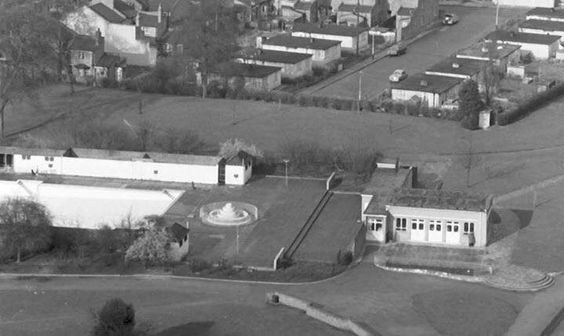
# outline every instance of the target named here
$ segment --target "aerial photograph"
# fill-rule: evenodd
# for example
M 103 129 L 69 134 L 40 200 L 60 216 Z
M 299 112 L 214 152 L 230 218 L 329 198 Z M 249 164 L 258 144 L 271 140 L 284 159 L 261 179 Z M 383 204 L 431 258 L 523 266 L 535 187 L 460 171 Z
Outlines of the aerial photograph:
M 564 0 L 0 0 L 0 336 L 544 336 L 564 336 Z

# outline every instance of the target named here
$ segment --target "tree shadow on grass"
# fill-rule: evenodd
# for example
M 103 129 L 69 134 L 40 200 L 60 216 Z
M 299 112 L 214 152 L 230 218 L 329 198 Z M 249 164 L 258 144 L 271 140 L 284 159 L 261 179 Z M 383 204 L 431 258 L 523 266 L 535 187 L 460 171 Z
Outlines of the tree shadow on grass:
M 489 229 L 488 240 L 488 244 L 494 243 L 526 227 L 530 224 L 533 214 L 533 210 L 517 209 L 493 209 L 488 220 Z
M 216 322 L 212 321 L 205 321 L 203 322 L 191 322 L 166 329 L 155 335 L 156 336 L 184 336 L 188 335 L 193 336 L 202 336 L 211 335 L 210 330 Z

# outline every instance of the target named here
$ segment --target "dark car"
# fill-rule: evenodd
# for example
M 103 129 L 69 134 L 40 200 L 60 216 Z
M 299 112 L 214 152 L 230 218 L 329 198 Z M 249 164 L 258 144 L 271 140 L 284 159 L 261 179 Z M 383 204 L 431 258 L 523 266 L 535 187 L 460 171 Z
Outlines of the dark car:
M 387 54 L 390 56 L 398 56 L 406 53 L 407 48 L 408 47 L 403 44 L 399 43 L 399 44 L 394 45 L 389 48 Z

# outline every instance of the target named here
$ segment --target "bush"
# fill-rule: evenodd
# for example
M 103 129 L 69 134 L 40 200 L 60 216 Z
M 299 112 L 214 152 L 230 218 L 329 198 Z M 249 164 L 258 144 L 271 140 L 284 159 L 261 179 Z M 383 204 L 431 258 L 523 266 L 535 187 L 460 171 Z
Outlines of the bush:
M 216 81 L 211 81 L 207 86 L 207 97 L 210 98 L 225 98 L 227 90 L 226 89 L 220 82 Z
M 213 267 L 212 266 L 209 262 L 203 259 L 198 258 L 194 258 L 189 261 L 189 265 L 191 272 L 195 273 L 199 273 L 206 270 L 208 270 Z
M 345 251 L 343 254 L 341 250 L 340 249 L 338 253 L 337 260 L 338 264 L 341 265 L 346 266 L 351 264 L 353 260 L 353 253 L 350 251 Z
M 104 88 L 117 88 L 119 85 L 119 83 L 114 79 L 107 78 L 103 78 L 101 82 L 101 86 Z
M 135 321 L 135 312 L 133 306 L 124 302 L 123 300 L 119 298 L 108 300 L 96 315 L 96 321 L 91 334 L 94 336 L 127 336 L 134 335 Z

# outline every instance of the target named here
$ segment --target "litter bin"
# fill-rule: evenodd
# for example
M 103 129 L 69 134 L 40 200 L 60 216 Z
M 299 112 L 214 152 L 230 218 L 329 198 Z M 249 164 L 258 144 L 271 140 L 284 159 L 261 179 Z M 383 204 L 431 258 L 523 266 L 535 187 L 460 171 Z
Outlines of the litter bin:
M 490 127 L 490 123 L 491 117 L 490 118 L 491 112 L 491 110 L 487 109 L 488 110 L 484 110 L 479 113 L 479 128 L 482 129 L 486 129 Z

